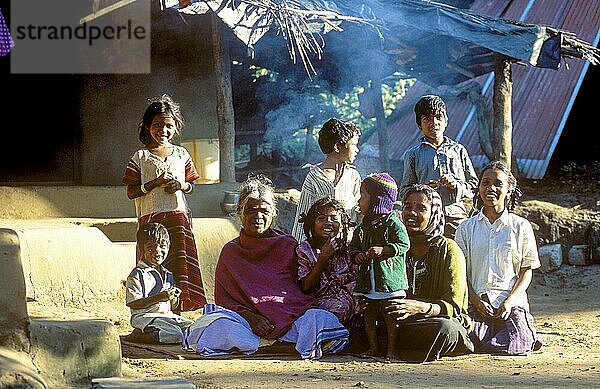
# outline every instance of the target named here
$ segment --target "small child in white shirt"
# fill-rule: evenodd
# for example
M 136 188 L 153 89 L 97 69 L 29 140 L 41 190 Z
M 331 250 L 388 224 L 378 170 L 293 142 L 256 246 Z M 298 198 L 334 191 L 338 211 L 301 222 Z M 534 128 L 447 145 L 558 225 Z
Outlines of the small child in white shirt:
M 178 305 L 178 300 L 181 290 L 174 286 L 173 274 L 161 265 L 167 256 L 170 244 L 168 230 L 160 223 L 149 223 L 138 230 L 137 237 L 138 247 L 142 248 L 143 256 L 137 265 L 131 272 L 126 281 L 126 302 L 131 311 L 131 324 L 135 331 L 123 338 L 127 341 L 142 343 L 182 343 L 183 331 L 193 322 L 172 312 Z

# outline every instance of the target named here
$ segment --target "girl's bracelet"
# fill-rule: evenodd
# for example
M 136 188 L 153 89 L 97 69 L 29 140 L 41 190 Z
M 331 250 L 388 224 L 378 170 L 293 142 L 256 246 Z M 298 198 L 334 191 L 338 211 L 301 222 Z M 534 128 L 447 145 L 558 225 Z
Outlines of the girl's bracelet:
M 428 316 L 432 313 L 433 309 L 433 304 L 431 303 L 429 303 L 430 305 L 428 309 L 425 313 L 426 316 Z
M 140 188 L 142 192 L 142 193 L 147 194 L 149 191 L 145 188 L 145 184 L 141 184 Z
M 183 189 L 182 187 L 182 192 L 186 194 L 188 194 L 192 193 L 193 189 L 193 185 L 191 183 L 187 182 L 184 183 L 187 184 L 187 189 Z

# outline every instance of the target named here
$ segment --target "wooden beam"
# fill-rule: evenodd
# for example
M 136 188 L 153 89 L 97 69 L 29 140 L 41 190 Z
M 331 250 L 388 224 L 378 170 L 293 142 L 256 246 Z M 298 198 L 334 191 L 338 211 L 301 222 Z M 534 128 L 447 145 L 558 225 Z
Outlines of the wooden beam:
M 121 0 L 117 2 L 95 12 L 80 19 L 78 24 L 83 24 L 95 19 L 103 15 L 130 4 L 138 0 Z
M 459 66 L 452 63 L 447 63 L 446 66 L 448 69 L 456 71 L 456 72 L 465 76 L 470 79 L 472 79 L 476 77 L 474 73 L 467 70 Z
M 494 69 L 493 102 L 493 132 L 492 137 L 493 155 L 495 159 L 505 162 L 510 170 L 512 158 L 512 80 L 511 59 L 497 53 Z
M 215 14 L 211 14 L 211 33 L 213 57 L 213 63 L 215 72 L 216 84 L 216 104 L 220 159 L 220 182 L 235 182 L 235 129 L 234 114 L 232 98 L 231 73 L 231 62 L 228 42 L 223 39 L 222 21 Z

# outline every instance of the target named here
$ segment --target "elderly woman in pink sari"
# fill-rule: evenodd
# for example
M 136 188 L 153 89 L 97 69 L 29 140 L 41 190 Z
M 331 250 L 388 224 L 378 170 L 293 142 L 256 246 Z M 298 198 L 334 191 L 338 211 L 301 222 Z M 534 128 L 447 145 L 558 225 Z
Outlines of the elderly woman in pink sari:
M 273 189 L 268 179 L 261 176 L 248 179 L 242 184 L 237 208 L 242 224 L 241 235 L 224 245 L 217 264 L 215 276 L 215 305 L 206 305 L 204 315 L 191 326 L 184 342 L 184 346 L 204 355 L 220 355 L 234 353 L 252 354 L 257 350 L 261 338 L 277 341 L 295 343 L 295 348 L 303 358 L 318 359 L 325 353 L 334 353 L 341 350 L 348 342 L 348 332 L 335 315 L 318 307 L 315 297 L 302 291 L 298 279 L 296 248 L 298 244 L 293 237 L 270 227 L 277 212 Z

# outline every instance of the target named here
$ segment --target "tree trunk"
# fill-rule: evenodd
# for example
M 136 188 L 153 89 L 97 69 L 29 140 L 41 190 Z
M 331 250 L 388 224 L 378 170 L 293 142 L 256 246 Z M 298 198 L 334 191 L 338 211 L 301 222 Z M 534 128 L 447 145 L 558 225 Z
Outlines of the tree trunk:
M 213 14 L 211 20 L 211 24 L 213 51 L 213 58 L 216 81 L 216 104 L 218 124 L 218 130 L 220 157 L 220 182 L 235 182 L 235 127 L 231 83 L 231 62 L 229 52 L 229 44 L 223 38 L 221 21 Z
M 307 114 L 307 118 L 305 124 L 307 132 L 305 140 L 304 161 L 307 162 L 312 162 L 313 149 L 314 145 L 313 133 L 315 125 L 315 119 L 314 115 L 308 116 Z
M 309 162 L 310 162 L 312 153 L 313 143 L 314 143 L 313 136 L 313 126 L 310 122 L 306 124 L 306 129 L 307 131 L 305 140 L 304 161 Z
M 511 168 L 512 156 L 512 84 L 511 61 L 506 57 L 497 53 L 494 68 L 494 74 L 493 109 L 494 116 L 492 142 L 494 158 L 502 161 L 506 163 L 509 169 Z
M 389 172 L 390 168 L 388 147 L 389 141 L 383 103 L 381 89 L 381 79 L 378 77 L 373 77 L 371 86 L 373 89 L 373 105 L 375 112 L 376 123 L 379 145 L 379 158 L 382 171 Z
M 477 123 L 477 127 L 479 142 L 481 148 L 488 159 L 494 159 L 494 155 L 491 137 L 492 137 L 492 126 L 489 118 L 489 114 L 484 96 L 483 96 L 481 87 L 478 83 L 474 83 L 468 87 L 467 99 L 475 108 Z

